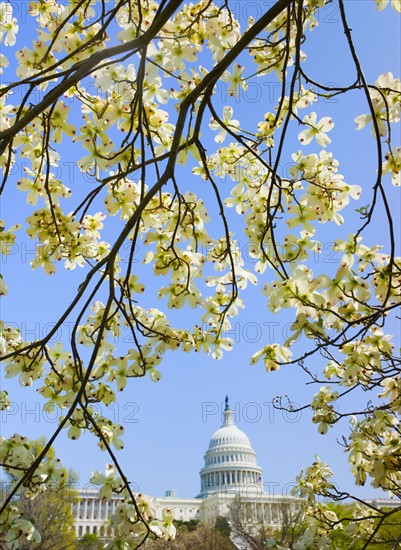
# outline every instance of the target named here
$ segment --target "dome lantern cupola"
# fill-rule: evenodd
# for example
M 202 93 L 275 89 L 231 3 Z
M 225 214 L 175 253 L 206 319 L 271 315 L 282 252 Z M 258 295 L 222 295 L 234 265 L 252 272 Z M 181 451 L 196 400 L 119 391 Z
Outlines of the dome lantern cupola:
M 200 472 L 201 482 L 201 492 L 199 496 L 203 497 L 218 491 L 240 492 L 246 488 L 260 486 L 262 479 L 262 469 L 257 465 L 255 453 L 246 434 L 238 428 L 234 422 L 233 413 L 229 406 L 228 397 L 226 397 L 225 402 L 223 425 L 211 436 L 209 447 L 204 456 L 205 465 Z

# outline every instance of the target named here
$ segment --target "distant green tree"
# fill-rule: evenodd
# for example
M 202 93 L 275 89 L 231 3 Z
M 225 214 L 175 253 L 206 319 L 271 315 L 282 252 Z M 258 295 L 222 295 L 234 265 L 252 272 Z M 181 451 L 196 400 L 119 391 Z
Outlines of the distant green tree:
M 71 550 L 76 549 L 76 539 L 73 512 L 72 511 L 73 503 L 78 500 L 78 495 L 74 488 L 78 480 L 76 472 L 61 467 L 57 469 L 57 462 L 53 448 L 48 451 L 48 459 L 53 466 L 57 474 L 56 480 L 52 485 L 48 485 L 46 490 L 35 494 L 28 490 L 24 491 L 13 499 L 13 503 L 26 520 L 30 521 L 40 534 L 40 542 L 20 539 L 17 546 L 18 550 Z M 29 449 L 34 459 L 42 452 L 45 443 L 45 438 L 41 437 L 36 440 L 31 440 Z M 12 484 L 18 479 L 11 470 L 5 469 L 8 481 Z M 0 549 L 9 547 L 2 545 L 7 533 L 0 526 Z M 7 494 L 7 483 L 2 490 Z
M 173 541 L 155 540 L 148 540 L 145 546 L 146 550 L 236 550 L 229 537 L 225 535 L 216 528 L 205 524 L 199 523 L 196 529 L 192 529 L 188 530 L 185 525 L 178 525 L 176 539 Z
M 182 527 L 183 528 L 187 529 L 187 531 L 192 531 L 196 530 L 199 526 L 200 522 L 200 520 L 192 519 L 188 521 L 176 520 L 175 519 L 174 523 L 177 529 Z
M 104 546 L 102 542 L 100 541 L 99 540 L 97 535 L 95 534 L 86 533 L 77 543 L 77 546 L 78 550 L 100 550 Z
M 386 550 L 389 548 L 394 548 L 394 550 L 401 548 L 401 508 L 385 518 L 379 527 L 375 539 L 377 542 L 374 547 L 379 550 Z M 387 508 L 386 512 L 391 512 Z
M 357 534 L 350 532 L 347 528 L 351 523 L 351 519 L 355 514 L 356 505 L 352 504 L 328 503 L 327 510 L 334 511 L 340 523 L 336 524 L 341 528 L 332 529 L 331 541 L 336 550 L 361 550 L 367 548 L 371 548 L 377 550 L 399 550 L 401 542 L 401 509 L 396 510 L 388 508 L 381 510 L 382 514 L 380 519 L 371 520 L 374 524 L 373 530 L 375 533 L 373 538 L 362 530 Z
M 226 517 L 220 516 L 219 515 L 216 519 L 215 525 L 215 529 L 227 537 L 230 537 L 231 532 L 231 528 L 229 522 Z
M 72 550 L 76 548 L 75 542 L 76 540 L 72 507 L 73 502 L 77 497 L 76 493 L 67 485 L 63 485 L 52 488 L 32 499 L 26 495 L 22 495 L 16 502 L 19 509 L 24 513 L 24 517 L 34 524 L 41 534 L 41 542 L 38 544 L 31 542 L 22 542 L 19 547 L 22 550 Z

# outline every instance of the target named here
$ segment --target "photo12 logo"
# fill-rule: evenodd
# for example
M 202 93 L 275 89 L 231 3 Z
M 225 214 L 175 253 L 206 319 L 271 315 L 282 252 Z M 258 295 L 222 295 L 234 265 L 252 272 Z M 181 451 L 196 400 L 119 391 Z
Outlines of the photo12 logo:
M 271 423 L 278 421 L 283 421 L 291 423 L 295 423 L 302 419 L 302 411 L 298 410 L 299 406 L 296 402 L 291 402 L 291 407 L 295 410 L 283 409 L 278 408 L 273 401 L 260 403 L 252 401 L 247 403 L 235 402 L 230 403 L 230 408 L 235 423 L 245 422 L 254 424 L 261 421 Z M 202 403 L 202 423 L 209 422 L 210 418 L 213 418 L 213 422 L 219 421 L 224 423 L 224 413 L 226 405 L 225 402 L 221 403 L 209 401 Z

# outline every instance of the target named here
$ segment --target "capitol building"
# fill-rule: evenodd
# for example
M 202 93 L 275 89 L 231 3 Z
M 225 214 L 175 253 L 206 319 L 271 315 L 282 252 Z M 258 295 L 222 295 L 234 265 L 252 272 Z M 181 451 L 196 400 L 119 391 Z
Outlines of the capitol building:
M 299 508 L 299 499 L 288 496 L 272 495 L 264 491 L 262 468 L 257 463 L 256 455 L 246 434 L 237 427 L 233 419 L 233 414 L 226 397 L 223 424 L 211 437 L 209 445 L 204 457 L 204 466 L 200 471 L 200 492 L 195 498 L 180 498 L 173 489 L 166 492 L 165 497 L 155 497 L 153 504 L 156 510 L 156 517 L 161 520 L 163 508 L 168 508 L 173 511 L 175 520 L 188 521 L 195 520 L 214 525 L 217 517 L 224 516 L 230 520 L 230 510 L 235 500 L 240 503 L 244 522 L 251 529 L 260 526 L 278 529 L 283 521 L 283 516 Z M 75 527 L 77 536 L 81 537 L 87 533 L 94 533 L 101 537 L 105 534 L 105 522 L 114 513 L 120 498 L 116 497 L 107 502 L 98 500 L 96 489 L 89 489 L 81 492 L 79 501 L 74 506 Z

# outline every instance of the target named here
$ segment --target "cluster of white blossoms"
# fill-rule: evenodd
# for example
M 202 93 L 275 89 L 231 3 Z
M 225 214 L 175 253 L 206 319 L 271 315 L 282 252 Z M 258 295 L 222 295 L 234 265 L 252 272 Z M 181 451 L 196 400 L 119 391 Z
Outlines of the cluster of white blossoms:
M 376 81 L 375 86 L 371 86 L 370 95 L 374 110 L 375 122 L 381 137 L 386 137 L 390 129 L 390 123 L 400 122 L 401 104 L 401 83 L 399 79 L 394 77 L 392 73 L 391 72 L 381 75 Z M 401 186 L 401 152 L 400 147 L 392 147 L 390 146 L 385 156 L 386 161 L 383 164 L 383 174 L 391 173 L 392 184 L 396 186 Z M 366 114 L 356 117 L 357 129 L 360 130 L 373 121 L 372 115 Z M 398 6 L 398 10 L 401 14 L 401 4 L 395 0 L 394 7 Z M 376 130 L 375 124 L 372 124 L 372 133 L 375 134 Z
M 163 516 L 161 520 L 155 519 L 156 511 L 154 503 L 154 499 L 141 493 L 130 494 L 120 477 L 118 477 L 116 469 L 113 465 L 108 464 L 104 474 L 98 471 L 94 472 L 90 481 L 94 485 L 100 486 L 99 491 L 99 498 L 103 501 L 109 501 L 117 494 L 120 498 L 116 506 L 116 510 L 111 519 L 111 527 L 116 530 L 121 538 L 118 548 L 127 549 L 133 548 L 128 541 L 132 541 L 139 545 L 146 537 L 150 533 L 155 536 L 167 540 L 171 540 L 175 538 L 176 529 L 173 523 L 173 513 L 171 509 L 167 508 L 163 508 Z M 106 548 L 115 548 L 114 543 L 110 543 Z M 135 498 L 135 507 L 132 499 Z
M 63 487 L 68 477 L 67 470 L 63 467 L 60 460 L 56 457 L 53 448 L 49 449 L 44 459 L 40 462 L 30 478 L 22 483 L 27 468 L 37 460 L 37 452 L 43 445 L 43 439 L 33 440 L 19 434 L 15 434 L 8 438 L 0 437 L 0 461 L 4 472 L 10 476 L 3 488 L 5 496 L 9 492 L 22 486 L 25 498 L 32 499 L 56 486 Z M 18 509 L 18 502 L 12 501 L 0 517 L 0 531 L 2 535 L 2 543 L 6 548 L 17 549 L 26 543 L 37 544 L 41 542 L 41 535 L 31 520 L 25 517 L 23 512 Z
M 251 357 L 251 364 L 261 361 L 269 372 L 321 352 L 322 374 L 311 378 L 321 386 L 309 403 L 320 434 L 350 416 L 350 432 L 344 443 L 355 482 L 390 491 L 401 484 L 399 415 L 401 406 L 400 359 L 384 324 L 401 304 L 401 258 L 397 257 L 395 228 L 386 192 L 400 186 L 401 148 L 394 140 L 393 126 L 400 121 L 401 81 L 389 71 L 367 86 L 359 69 L 357 82 L 343 88 L 319 85 L 307 75 L 308 33 L 317 28 L 326 0 L 279 0 L 258 20 L 239 21 L 225 4 L 204 0 L 175 6 L 175 2 L 97 0 L 29 1 L 28 15 L 38 34 L 27 44 L 12 3 L 0 2 L 0 70 L 11 84 L 0 87 L 0 166 L 5 184 L 13 181 L 24 194 L 29 214 L 23 225 L 0 221 L 0 252 L 10 254 L 25 232 L 37 245 L 30 266 L 54 277 L 60 261 L 68 271 L 80 268 L 85 273 L 72 303 L 59 322 L 76 315 L 70 342 L 50 343 L 59 325 L 43 340 L 25 341 L 17 328 L 1 323 L 0 346 L 6 378 L 18 378 L 22 387 L 36 388 L 48 413 L 59 410 L 61 427 L 72 441 L 90 431 L 102 450 L 122 449 L 124 427 L 107 417 L 107 409 L 137 376 L 160 381 L 165 353 L 202 351 L 218 359 L 233 348 L 230 323 L 246 305 L 246 292 L 260 282 L 267 312 L 292 311 L 292 320 L 286 341 L 264 343 Z M 355 118 L 357 131 L 371 124 L 378 151 L 378 166 L 372 182 L 349 181 L 329 147 L 340 131 L 322 98 L 340 97 L 350 91 L 364 95 L 371 111 Z M 104 475 L 96 471 L 92 479 L 102 499 L 122 496 L 111 524 L 123 537 L 120 548 L 142 543 L 147 535 L 174 539 L 173 515 L 166 509 L 162 520 L 156 520 L 151 498 L 132 493 L 110 464 Z M 317 502 L 316 496 L 336 496 L 329 466 L 318 459 L 297 478 L 296 494 L 307 500 L 307 529 L 294 549 L 329 548 L 331 527 L 343 528 L 336 514 Z M 16 434 L 0 441 L 0 464 L 13 478 L 14 488 L 25 487 L 33 498 L 65 473 L 52 451 L 34 457 L 26 437 Z M 0 527 L 0 542 L 15 549 L 21 541 L 39 542 L 41 536 L 10 495 Z M 246 118 L 241 102 L 252 76 L 266 85 L 275 77 L 278 92 L 274 107 Z M 338 264 L 317 263 L 328 235 L 349 220 L 352 225 L 348 238 L 330 239 Z M 343 530 L 352 536 L 373 532 L 374 524 L 361 508 Z M 380 206 L 386 216 L 387 242 L 372 244 L 368 231 Z M 344 413 L 342 398 L 352 392 L 374 395 L 368 408 Z M 178 327 L 176 311 L 187 307 L 192 321 Z M 13 397 L 0 390 L 0 410 L 9 408 Z M 236 213 L 244 236 L 234 233 L 229 221 Z M 0 277 L 0 295 L 10 294 L 10 282 Z M 362 193 L 370 203 L 354 212 Z M 376 0 L 377 10 L 385 9 L 389 0 Z M 291 349 L 302 341 L 304 356 Z M 400 0 L 392 0 L 391 6 L 400 13 Z M 224 91 L 226 100 L 222 106 L 217 93 Z M 253 265 L 247 269 L 244 248 Z M 121 335 L 131 334 L 129 347 Z M 269 548 L 281 548 L 270 538 Z

